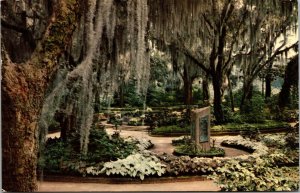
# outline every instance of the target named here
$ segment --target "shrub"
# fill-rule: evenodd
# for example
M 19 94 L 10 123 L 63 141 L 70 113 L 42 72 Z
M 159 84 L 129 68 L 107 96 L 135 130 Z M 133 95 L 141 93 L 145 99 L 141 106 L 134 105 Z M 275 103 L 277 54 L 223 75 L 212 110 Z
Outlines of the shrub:
M 248 100 L 246 100 L 243 109 L 244 107 L 244 111 L 242 115 L 243 117 L 243 121 L 249 123 L 260 123 L 264 122 L 265 118 L 264 109 L 265 104 L 264 103 L 264 98 L 260 95 L 254 95 L 250 101 Z
M 58 172 L 60 169 L 61 160 L 67 157 L 67 151 L 65 143 L 60 139 L 59 138 L 55 138 L 53 139 L 49 138 L 46 143 L 45 145 L 44 152 L 42 152 L 39 158 L 39 167 L 42 168 L 47 171 L 54 172 Z
M 170 126 L 166 126 L 158 127 L 153 130 L 152 129 L 152 134 L 159 134 L 163 135 L 165 134 L 180 133 L 185 134 L 190 133 L 190 127 L 180 127 L 176 125 L 172 125 Z
M 184 144 L 186 145 L 181 145 L 176 147 L 173 153 L 175 155 L 183 155 L 193 157 L 222 157 L 225 155 L 225 151 L 223 149 L 215 147 L 213 148 L 209 148 L 211 149 L 207 151 L 205 150 L 199 149 L 195 147 L 195 144 Z
M 136 142 L 132 142 L 126 141 L 120 137 L 116 135 L 110 138 L 108 134 L 102 129 L 98 129 L 92 128 L 90 132 L 88 148 L 88 152 L 86 156 L 81 154 L 78 147 L 79 141 L 79 134 L 75 135 L 70 140 L 68 145 L 57 138 L 55 139 L 48 139 L 48 140 L 45 146 L 44 151 L 40 157 L 39 163 L 40 167 L 43 167 L 46 171 L 55 172 L 59 172 L 62 168 L 60 167 L 71 167 L 70 170 L 79 170 L 79 168 L 82 168 L 82 163 L 89 165 L 96 163 L 101 162 L 116 160 L 119 158 L 124 158 L 131 154 L 134 150 L 135 152 L 138 148 Z
M 108 161 L 115 160 L 118 158 L 124 158 L 131 154 L 134 150 L 137 150 L 137 146 L 133 143 L 125 141 L 125 140 L 118 135 L 116 134 L 114 135 L 110 138 L 108 134 L 107 134 L 105 130 L 93 129 L 93 127 L 90 131 L 90 136 L 88 148 L 88 153 L 86 157 L 87 161 L 89 162 L 93 162 Z

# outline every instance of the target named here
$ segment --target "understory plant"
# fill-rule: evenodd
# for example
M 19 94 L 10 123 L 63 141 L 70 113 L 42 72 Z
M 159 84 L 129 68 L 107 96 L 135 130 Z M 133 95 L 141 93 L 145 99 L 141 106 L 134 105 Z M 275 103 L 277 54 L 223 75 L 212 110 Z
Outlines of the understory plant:
M 299 167 L 290 168 L 288 167 L 278 167 L 274 164 L 274 160 L 271 156 L 267 157 L 262 157 L 252 158 L 248 160 L 229 160 L 223 167 L 217 168 L 213 174 L 208 177 L 212 179 L 220 186 L 221 191 L 294 191 L 299 189 Z
M 44 150 L 41 154 L 39 161 L 39 167 L 46 171 L 53 172 L 70 171 L 82 173 L 82 168 L 89 165 L 93 165 L 97 163 L 117 160 L 119 158 L 125 158 L 129 155 L 138 150 L 139 146 L 138 145 L 139 143 L 135 141 L 126 141 L 118 135 L 116 134 L 109 136 L 104 129 L 100 129 L 92 128 L 90 132 L 87 156 L 82 154 L 81 154 L 78 147 L 79 141 L 79 135 L 75 135 L 70 138 L 68 142 L 63 142 L 60 138 L 50 139 L 46 142 Z
M 262 143 L 263 142 L 251 141 L 250 139 L 246 139 L 239 135 L 234 137 L 230 137 L 224 138 L 224 139 L 220 145 L 233 147 L 237 148 L 241 148 L 250 152 L 256 155 L 263 155 L 268 153 L 269 148 Z
M 223 149 L 216 147 L 212 147 L 208 150 L 202 149 L 198 147 L 197 149 L 195 142 L 194 144 L 193 142 L 191 143 L 183 144 L 176 147 L 175 146 L 174 154 L 177 155 L 186 155 L 192 157 L 212 157 L 217 156 L 222 157 L 225 155 L 225 151 Z
M 166 166 L 160 162 L 160 161 L 157 157 L 149 155 L 148 156 L 138 153 L 131 155 L 124 159 L 118 159 L 117 161 L 107 162 L 106 162 L 101 170 L 99 168 L 95 167 L 88 167 L 86 170 L 87 174 L 98 175 L 104 173 L 109 176 L 110 175 L 118 175 L 134 177 L 138 177 L 142 180 L 144 180 L 145 176 L 155 175 L 160 176 L 166 172 L 165 168 Z

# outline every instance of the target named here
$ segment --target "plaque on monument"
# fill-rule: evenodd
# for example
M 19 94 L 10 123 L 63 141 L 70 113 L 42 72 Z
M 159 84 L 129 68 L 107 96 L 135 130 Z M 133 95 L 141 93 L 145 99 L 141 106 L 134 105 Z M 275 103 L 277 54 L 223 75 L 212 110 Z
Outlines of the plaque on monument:
M 205 117 L 201 117 L 199 121 L 200 125 L 199 124 L 200 132 L 200 143 L 202 142 L 206 142 L 210 141 L 208 139 L 208 116 L 203 116 Z

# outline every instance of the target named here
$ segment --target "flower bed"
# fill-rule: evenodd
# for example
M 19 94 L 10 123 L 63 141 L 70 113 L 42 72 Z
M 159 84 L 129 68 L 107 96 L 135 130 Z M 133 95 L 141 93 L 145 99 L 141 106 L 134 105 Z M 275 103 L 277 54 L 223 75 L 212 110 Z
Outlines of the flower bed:
M 264 143 L 251 141 L 242 137 L 243 136 L 237 135 L 239 136 L 232 137 L 228 137 L 223 140 L 221 144 L 223 146 L 232 147 L 245 150 L 256 155 L 263 155 L 268 153 L 268 147 L 263 144 Z

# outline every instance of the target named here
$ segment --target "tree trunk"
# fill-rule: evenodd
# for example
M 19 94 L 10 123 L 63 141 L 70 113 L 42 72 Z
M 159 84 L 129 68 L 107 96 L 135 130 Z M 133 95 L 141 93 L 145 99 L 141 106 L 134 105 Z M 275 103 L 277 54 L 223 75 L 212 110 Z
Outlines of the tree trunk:
M 268 68 L 268 70 L 267 74 L 265 78 L 265 98 L 267 98 L 271 97 L 271 89 L 272 75 L 270 71 L 271 71 L 272 67 L 272 66 L 271 64 Z
M 183 81 L 184 83 L 184 101 L 185 105 L 189 106 L 190 105 L 193 103 L 192 89 L 192 85 L 193 79 L 192 81 L 185 67 L 184 69 Z
M 121 81 L 122 81 L 119 87 L 119 98 L 120 96 L 119 105 L 120 107 L 124 107 L 124 88 L 125 86 L 124 79 L 122 76 Z
M 288 64 L 286 68 L 284 82 L 282 86 L 282 88 L 279 94 L 279 97 L 278 104 L 281 109 L 285 107 L 286 105 L 290 103 L 290 89 L 292 85 L 297 85 L 299 77 L 298 76 L 298 67 L 299 69 L 298 62 L 298 55 L 296 55 Z
M 265 87 L 265 98 L 267 98 L 271 97 L 271 75 L 269 74 L 267 74 L 265 81 L 266 86 Z
M 218 75 L 213 75 L 212 78 L 214 94 L 214 113 L 216 120 L 217 124 L 222 124 L 224 121 L 224 115 L 222 107 L 222 103 L 221 88 L 221 84 L 220 77 L 216 76 Z
M 242 113 L 246 111 L 246 109 L 244 108 L 246 101 L 250 101 L 252 99 L 253 89 L 253 85 L 252 81 L 248 82 L 245 81 L 243 87 L 243 93 L 240 106 L 240 109 Z
M 232 89 L 232 83 L 231 85 L 230 75 L 226 76 L 228 77 L 228 86 L 230 98 L 231 108 L 232 112 L 234 112 L 234 101 Z
M 203 102 L 204 104 L 208 103 L 210 97 L 209 93 L 209 89 L 208 74 L 207 76 L 203 78 L 202 85 L 203 98 Z
M 2 108 L 2 150 L 2 177 L 3 189 L 14 192 L 31 192 L 37 190 L 37 177 L 36 173 L 37 165 L 38 139 L 38 133 L 37 124 L 43 103 L 44 95 L 50 79 L 55 70 L 57 65 L 57 58 L 64 50 L 67 43 L 70 42 L 70 38 L 76 25 L 78 6 L 77 1 L 69 1 L 61 0 L 56 2 L 53 8 L 54 13 L 49 20 L 45 35 L 33 54 L 30 60 L 25 63 L 19 64 L 15 64 L 10 61 L 10 56 L 3 49 L 1 53 L 3 59 L 2 74 L 2 85 L 1 89 L 2 95 L 1 101 L 3 105 Z

